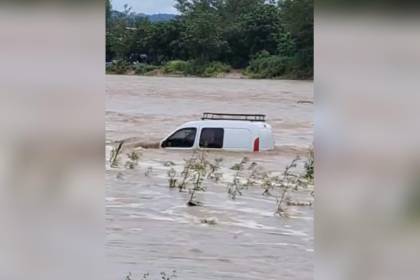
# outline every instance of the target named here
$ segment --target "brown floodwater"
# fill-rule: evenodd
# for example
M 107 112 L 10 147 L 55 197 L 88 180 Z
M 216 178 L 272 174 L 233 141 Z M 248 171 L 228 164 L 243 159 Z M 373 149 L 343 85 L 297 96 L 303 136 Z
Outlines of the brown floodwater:
M 106 243 L 108 268 L 107 279 L 122 279 L 130 272 L 139 279 L 145 273 L 150 273 L 153 279 L 160 279 L 159 273 L 176 270 L 178 279 L 313 279 L 313 207 L 290 207 L 288 211 L 290 218 L 280 217 L 274 213 L 276 204 L 275 198 L 262 196 L 262 187 L 256 186 L 247 188 L 235 201 L 228 198 L 226 184 L 232 180 L 233 171 L 229 168 L 246 156 L 253 162 L 274 174 L 279 173 L 297 155 L 304 155 L 313 142 L 313 83 L 305 81 L 292 81 L 150 77 L 122 76 L 107 76 L 106 133 L 108 158 L 112 146 L 116 141 L 125 140 L 120 167 L 112 168 L 106 163 Z M 236 113 L 266 113 L 268 122 L 272 125 L 276 144 L 275 151 L 260 153 L 213 152 L 208 154 L 209 159 L 223 158 L 222 167 L 223 178 L 220 183 L 206 182 L 207 191 L 198 194 L 202 207 L 186 207 L 188 194 L 169 189 L 167 177 L 168 161 L 173 162 L 175 169 L 180 173 L 184 160 L 191 156 L 191 152 L 170 151 L 158 149 L 143 149 L 142 145 L 151 147 L 183 122 L 199 119 L 204 111 Z M 125 154 L 134 150 L 140 154 L 139 164 L 133 169 L 124 168 Z M 308 191 L 291 195 L 303 200 L 312 200 Z M 202 219 L 215 220 L 215 225 L 203 224 Z

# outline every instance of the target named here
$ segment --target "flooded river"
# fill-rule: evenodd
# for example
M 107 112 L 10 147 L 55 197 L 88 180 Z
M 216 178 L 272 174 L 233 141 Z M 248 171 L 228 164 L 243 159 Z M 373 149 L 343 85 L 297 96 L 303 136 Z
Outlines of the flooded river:
M 304 155 L 313 142 L 313 84 L 309 82 L 229 79 L 167 78 L 157 77 L 107 76 L 106 134 L 108 156 L 115 141 L 126 140 L 120 166 L 113 168 L 106 164 L 106 210 L 108 279 L 123 279 L 130 271 L 135 279 L 142 279 L 144 273 L 150 273 L 152 280 L 160 279 L 160 272 L 172 273 L 174 269 L 178 279 L 186 280 L 209 279 L 313 279 L 313 207 L 290 207 L 289 218 L 280 217 L 274 213 L 276 204 L 275 198 L 262 196 L 262 188 L 258 186 L 248 188 L 235 200 L 228 198 L 226 184 L 233 178 L 231 167 L 245 156 L 268 171 L 279 172 L 297 155 Z M 206 182 L 207 191 L 198 194 L 203 207 L 190 207 L 186 205 L 188 193 L 168 188 L 167 172 L 170 166 L 180 172 L 185 159 L 190 157 L 192 153 L 140 148 L 146 145 L 154 144 L 184 122 L 198 119 L 204 111 L 238 113 L 262 113 L 267 115 L 268 122 L 272 125 L 276 144 L 275 150 L 263 153 L 239 153 L 217 152 L 208 154 L 209 159 L 222 158 L 221 170 L 224 175 L 220 183 Z M 140 154 L 139 164 L 133 169 L 124 168 L 125 154 L 134 150 Z M 215 224 L 204 224 L 203 219 L 211 219 Z M 309 195 L 302 193 L 302 199 L 309 199 Z

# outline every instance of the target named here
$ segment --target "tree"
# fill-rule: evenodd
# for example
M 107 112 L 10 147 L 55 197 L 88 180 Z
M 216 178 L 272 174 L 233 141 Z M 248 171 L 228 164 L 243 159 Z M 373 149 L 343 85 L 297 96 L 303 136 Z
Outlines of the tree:
M 222 35 L 223 28 L 220 24 L 220 18 L 218 13 L 216 0 L 202 0 L 194 2 L 194 5 L 190 5 L 189 9 L 183 17 L 185 24 L 185 28 L 181 34 L 182 35 L 182 39 L 186 47 L 188 56 L 193 59 L 197 59 L 205 61 L 214 60 L 219 58 L 224 48 L 227 48 L 227 44 Z
M 236 68 L 244 68 L 250 65 L 250 69 L 257 69 L 262 73 L 254 73 L 261 77 L 270 77 L 287 76 L 299 78 L 307 78 L 313 76 L 313 0 L 307 0 L 175 0 L 175 6 L 181 14 L 168 22 L 150 22 L 144 15 L 136 14 L 126 5 L 123 12 L 113 11 L 110 0 L 106 0 L 106 60 L 110 61 L 115 59 L 129 62 L 142 61 L 142 57 L 148 56 L 147 62 L 157 65 L 161 65 L 171 60 L 190 60 L 191 67 L 203 70 L 209 63 L 218 61 L 227 63 Z M 261 52 L 267 55 L 261 56 Z
M 111 61 L 113 56 L 114 56 L 113 52 L 111 51 L 112 45 L 110 38 L 110 30 L 111 22 L 112 6 L 110 0 L 106 0 L 105 5 L 106 29 L 106 61 Z
M 285 57 L 293 57 L 296 53 L 297 52 L 295 40 L 294 39 L 289 32 L 281 32 L 278 37 L 278 55 Z
M 286 32 L 289 32 L 296 45 L 296 52 L 295 57 L 298 70 L 307 76 L 313 76 L 313 4 L 313 0 L 282 0 L 279 4 L 282 26 Z

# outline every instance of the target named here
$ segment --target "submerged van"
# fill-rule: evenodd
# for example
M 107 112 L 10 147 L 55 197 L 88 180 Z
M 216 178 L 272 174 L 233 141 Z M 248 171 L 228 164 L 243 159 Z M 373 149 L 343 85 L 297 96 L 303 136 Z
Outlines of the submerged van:
M 218 149 L 232 151 L 243 151 L 256 152 L 270 150 L 274 149 L 274 143 L 271 126 L 265 122 L 265 115 L 255 114 L 231 114 L 209 113 L 204 113 L 200 121 L 194 121 L 186 123 L 178 128 L 167 136 L 160 144 L 160 148 L 171 149 Z

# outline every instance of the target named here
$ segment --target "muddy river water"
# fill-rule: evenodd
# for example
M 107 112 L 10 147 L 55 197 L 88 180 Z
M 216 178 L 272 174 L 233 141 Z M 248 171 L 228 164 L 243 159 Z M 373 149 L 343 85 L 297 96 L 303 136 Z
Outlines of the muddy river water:
M 302 81 L 282 81 L 227 79 L 213 79 L 119 76 L 107 76 L 106 133 L 107 141 L 106 152 L 108 157 L 115 141 L 125 140 L 120 165 L 112 168 L 106 162 L 106 221 L 107 279 L 123 279 L 130 272 L 135 279 L 142 279 L 144 273 L 150 273 L 150 279 L 160 279 L 160 272 L 172 273 L 174 269 L 178 279 L 188 280 L 207 279 L 312 279 L 314 250 L 313 237 L 313 207 L 290 207 L 288 218 L 275 215 L 275 198 L 262 196 L 262 190 L 260 186 L 249 187 L 235 201 L 228 197 L 225 184 L 233 177 L 231 167 L 245 156 L 268 171 L 279 172 L 297 155 L 304 155 L 313 142 L 313 83 Z M 225 174 L 220 183 L 205 182 L 208 191 L 197 194 L 203 207 L 190 207 L 186 205 L 187 193 L 169 189 L 167 179 L 168 161 L 176 171 L 181 171 L 184 160 L 191 156 L 191 152 L 179 152 L 156 149 L 143 149 L 142 146 L 153 145 L 183 122 L 199 119 L 204 111 L 238 113 L 266 113 L 268 121 L 272 126 L 276 144 L 275 151 L 260 153 L 240 153 L 214 152 L 208 154 L 209 159 L 222 158 L 221 171 Z M 136 151 L 140 156 L 139 164 L 132 169 L 124 167 L 125 153 Z M 204 224 L 202 219 L 211 219 L 215 224 Z M 310 199 L 308 194 L 299 194 L 304 199 Z

